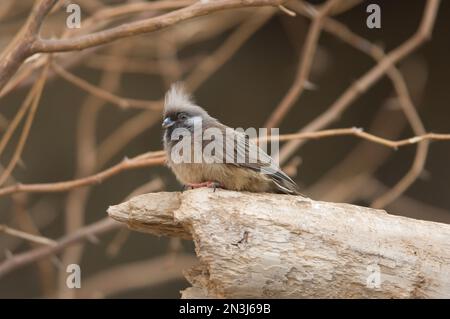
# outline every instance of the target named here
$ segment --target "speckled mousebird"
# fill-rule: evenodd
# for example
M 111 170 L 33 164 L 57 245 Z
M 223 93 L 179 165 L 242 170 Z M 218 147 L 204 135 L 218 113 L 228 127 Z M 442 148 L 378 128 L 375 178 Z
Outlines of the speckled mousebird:
M 179 181 L 186 187 L 196 188 L 201 187 L 218 187 L 230 190 L 240 191 L 294 194 L 299 194 L 297 184 L 275 164 L 272 158 L 243 134 L 228 127 L 209 115 L 204 109 L 195 104 L 191 96 L 187 93 L 182 84 L 176 83 L 166 92 L 162 126 L 165 130 L 163 138 L 164 148 L 167 155 L 167 164 L 174 173 Z M 245 161 L 235 161 L 231 162 L 226 161 L 214 162 L 210 157 L 208 161 L 203 156 L 200 162 L 185 162 L 174 161 L 172 157 L 172 149 L 179 141 L 171 138 L 176 129 L 183 129 L 194 134 L 194 125 L 200 122 L 203 132 L 209 128 L 214 128 L 223 132 L 225 143 L 232 142 L 231 151 L 227 148 L 217 147 L 216 152 L 209 156 L 224 158 L 228 155 L 245 155 Z M 191 138 L 191 143 L 199 143 L 202 150 L 208 142 L 213 144 L 215 140 L 211 140 L 196 142 Z M 258 150 L 256 160 L 249 150 L 253 148 Z M 233 152 L 233 154 L 227 154 L 227 152 Z

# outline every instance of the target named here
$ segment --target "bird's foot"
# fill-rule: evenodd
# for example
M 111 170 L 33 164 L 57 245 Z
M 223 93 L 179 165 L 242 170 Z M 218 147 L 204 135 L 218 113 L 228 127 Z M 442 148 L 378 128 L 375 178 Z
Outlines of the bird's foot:
M 184 189 L 191 188 L 189 189 L 194 189 L 204 187 L 213 188 L 213 192 L 215 192 L 216 188 L 224 188 L 222 184 L 218 182 L 212 181 L 205 181 L 207 182 L 197 183 L 189 183 L 184 186 Z
M 208 182 L 207 181 L 207 186 L 205 187 L 213 188 L 213 192 L 215 192 L 217 188 L 221 188 L 224 189 L 224 187 L 221 183 L 212 181 Z

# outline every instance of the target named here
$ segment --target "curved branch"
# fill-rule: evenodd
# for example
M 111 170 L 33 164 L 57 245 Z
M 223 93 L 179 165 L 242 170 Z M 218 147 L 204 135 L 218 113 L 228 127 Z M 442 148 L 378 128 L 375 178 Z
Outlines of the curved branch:
M 198 2 L 190 6 L 156 17 L 139 21 L 123 24 L 119 26 L 89 34 L 73 38 L 55 40 L 51 39 L 42 39 L 33 43 L 32 50 L 34 53 L 41 52 L 60 52 L 80 50 L 113 42 L 119 39 L 156 31 L 176 24 L 183 21 L 202 16 L 219 11 L 237 8 L 271 6 L 277 6 L 283 3 L 284 0 L 218 0 L 205 3 Z
M 428 0 L 425 9 L 420 26 L 414 35 L 398 47 L 390 52 L 376 65 L 356 81 L 323 113 L 304 127 L 298 132 L 308 132 L 322 129 L 337 119 L 346 108 L 380 79 L 384 75 L 389 71 L 391 67 L 410 54 L 424 43 L 431 36 L 434 26 L 436 17 L 440 2 L 440 0 Z M 291 155 L 303 144 L 302 141 L 293 141 L 286 144 L 280 151 L 280 162 L 283 163 L 288 160 Z
M 121 225 L 108 218 L 106 218 L 101 220 L 64 237 L 57 241 L 55 245 L 38 248 L 20 254 L 14 255 L 0 264 L 0 278 L 7 274 L 15 269 L 19 268 L 50 255 L 57 253 L 61 251 L 68 246 L 89 238 L 95 235 L 99 235 L 117 228 Z
M 0 92 L 8 81 L 15 73 L 25 59 L 33 54 L 32 46 L 35 43 L 42 24 L 45 18 L 58 0 L 41 0 L 36 2 L 29 17 L 28 17 L 27 21 L 12 41 L 0 55 Z

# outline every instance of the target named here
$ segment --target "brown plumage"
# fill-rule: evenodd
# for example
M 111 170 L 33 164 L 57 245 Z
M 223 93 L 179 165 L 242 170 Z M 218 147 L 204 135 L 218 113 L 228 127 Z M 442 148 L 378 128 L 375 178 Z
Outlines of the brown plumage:
M 227 127 L 211 116 L 203 109 L 196 105 L 180 84 L 174 84 L 166 94 L 163 126 L 165 130 L 163 140 L 168 159 L 167 163 L 182 184 L 194 187 L 216 185 L 229 190 L 259 192 L 271 192 L 291 194 L 298 194 L 298 188 L 294 181 L 277 167 L 270 157 L 243 134 Z M 216 147 L 214 152 L 202 158 L 201 163 L 187 162 L 176 162 L 172 157 L 172 151 L 179 140 L 172 140 L 172 136 L 177 129 L 188 131 L 194 134 L 194 126 L 201 123 L 203 133 L 206 129 L 213 128 L 223 133 L 223 140 L 224 148 Z M 214 138 L 213 140 L 201 140 L 190 139 L 191 147 L 191 159 L 195 158 L 193 152 L 196 146 L 203 151 L 209 143 L 218 143 L 219 139 Z M 236 162 L 237 156 L 245 156 L 245 162 Z M 236 159 L 231 163 L 224 160 L 227 155 Z M 253 148 L 258 149 L 257 156 L 248 150 Z M 232 153 L 225 146 L 231 142 Z M 222 159 L 221 163 L 213 162 Z

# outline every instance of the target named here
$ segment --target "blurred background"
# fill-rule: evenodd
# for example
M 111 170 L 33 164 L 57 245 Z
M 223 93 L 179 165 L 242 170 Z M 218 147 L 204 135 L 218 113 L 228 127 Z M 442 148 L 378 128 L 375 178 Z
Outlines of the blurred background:
M 298 1 L 286 2 L 285 7 L 234 9 L 196 18 L 156 32 L 125 38 L 113 43 L 77 52 L 53 54 L 44 89 L 27 138 L 16 165 L 3 185 L 51 183 L 74 180 L 90 176 L 119 164 L 123 159 L 161 150 L 161 99 L 171 83 L 182 79 L 193 92 L 197 103 L 230 127 L 263 127 L 298 78 L 311 26 L 311 5 L 321 5 L 323 1 Z M 75 240 L 56 253 L 33 259 L 0 275 L 0 298 L 82 297 L 87 298 L 178 298 L 180 290 L 189 286 L 181 271 L 195 263 L 193 243 L 132 232 L 105 219 L 107 208 L 137 194 L 156 191 L 178 191 L 181 187 L 169 170 L 160 164 L 133 169 L 126 169 L 81 187 L 73 187 L 57 192 L 27 192 L 1 195 L 0 200 L 0 224 L 47 239 L 59 240 L 86 230 L 87 224 L 99 228 Z M 403 146 L 396 150 L 351 136 L 334 136 L 320 139 L 307 139 L 281 162 L 283 167 L 301 187 L 302 192 L 314 199 L 349 203 L 386 209 L 388 213 L 450 224 L 450 143 L 436 140 L 417 154 L 418 144 Z M 280 128 L 280 134 L 297 132 L 328 110 L 339 97 L 361 79 L 377 62 L 368 53 L 394 50 L 414 34 L 421 22 L 426 4 L 425 0 L 367 1 L 349 1 L 329 13 L 329 19 L 358 37 L 361 50 L 341 39 L 338 27 L 324 27 L 317 42 L 306 84 L 288 112 L 275 126 Z M 449 53 L 450 3 L 442 0 L 431 39 L 396 64 L 426 132 L 450 133 Z M 359 127 L 375 135 L 394 140 L 420 135 L 406 112 L 390 77 L 384 76 L 359 95 L 342 113 L 321 129 Z M 128 22 L 145 19 L 187 6 L 194 1 L 166 0 L 155 2 L 137 1 L 77 0 L 82 12 L 80 29 L 66 29 L 66 2 L 60 1 L 44 22 L 41 34 L 44 38 L 74 37 Z M 26 97 L 39 78 L 47 55 L 37 55 L 26 62 L 2 92 L 0 102 L 0 131 L 3 139 Z M 0 4 L 0 47 L 3 51 L 23 25 L 34 1 L 2 0 Z M 0 264 L 48 245 L 26 240 L 0 231 Z M 24 119 L 19 125 L 1 154 L 0 161 L 3 171 L 17 152 L 24 128 Z M 82 272 L 81 289 L 66 289 L 66 264 L 80 264 Z M 375 2 L 381 7 L 381 29 L 368 29 L 366 6 Z M 406 188 L 391 197 L 394 187 Z M 148 155 L 160 158 L 159 152 Z

